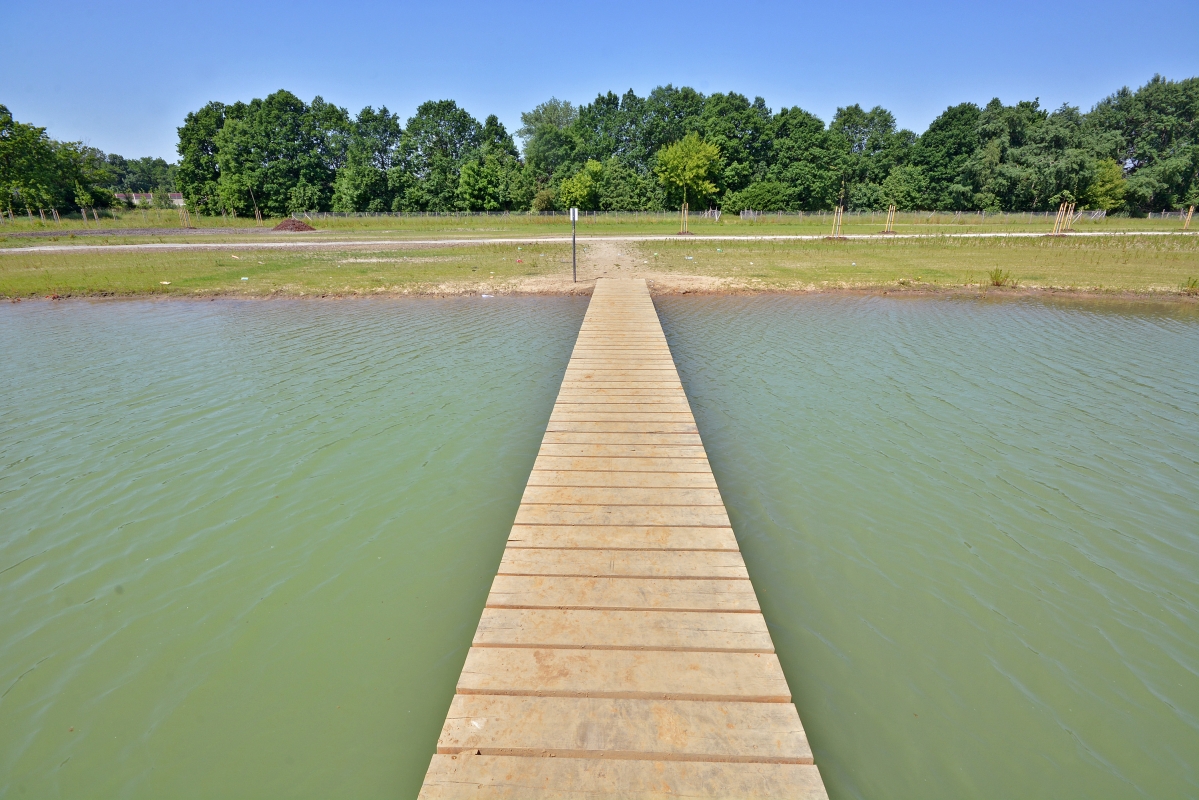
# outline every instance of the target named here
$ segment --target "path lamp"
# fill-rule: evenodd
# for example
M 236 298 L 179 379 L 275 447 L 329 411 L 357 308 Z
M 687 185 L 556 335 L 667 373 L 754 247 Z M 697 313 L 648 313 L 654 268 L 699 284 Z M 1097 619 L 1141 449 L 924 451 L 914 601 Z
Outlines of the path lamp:
M 576 245 L 576 226 L 578 218 L 578 207 L 570 207 L 570 217 L 572 224 L 572 271 L 573 281 L 577 283 L 577 268 Z

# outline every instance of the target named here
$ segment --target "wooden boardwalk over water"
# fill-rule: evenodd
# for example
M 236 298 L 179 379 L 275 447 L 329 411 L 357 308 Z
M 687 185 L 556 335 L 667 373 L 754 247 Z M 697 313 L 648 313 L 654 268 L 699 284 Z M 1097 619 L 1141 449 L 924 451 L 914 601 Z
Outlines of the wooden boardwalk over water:
M 740 553 L 664 335 L 643 280 L 603 280 L 597 283 L 545 435 L 422 789 L 420 798 L 710 797 L 715 798 L 825 798 L 826 794 Z

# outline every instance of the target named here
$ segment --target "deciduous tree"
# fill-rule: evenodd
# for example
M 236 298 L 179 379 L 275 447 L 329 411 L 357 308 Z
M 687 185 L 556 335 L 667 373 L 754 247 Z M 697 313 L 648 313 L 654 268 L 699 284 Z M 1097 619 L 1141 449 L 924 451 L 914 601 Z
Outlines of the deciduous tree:
M 711 178 L 721 165 L 721 155 L 717 146 L 705 142 L 695 133 L 690 133 L 678 142 L 662 149 L 657 155 L 655 171 L 659 179 L 665 186 L 676 188 L 681 194 L 681 203 L 688 203 L 692 200 L 700 201 L 714 194 L 717 187 Z

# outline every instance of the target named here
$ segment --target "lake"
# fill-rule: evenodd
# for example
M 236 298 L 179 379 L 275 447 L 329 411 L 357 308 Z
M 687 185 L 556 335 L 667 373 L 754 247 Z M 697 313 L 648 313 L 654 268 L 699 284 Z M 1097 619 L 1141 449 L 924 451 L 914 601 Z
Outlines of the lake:
M 586 298 L 27 303 L 0 307 L 0 797 L 412 797 L 421 783 L 586 306 Z M 811 296 L 706 297 L 661 297 L 657 306 L 802 718 L 832 798 L 1032 796 L 1155 797 L 1199 794 L 1199 365 L 1199 314 L 1188 306 Z

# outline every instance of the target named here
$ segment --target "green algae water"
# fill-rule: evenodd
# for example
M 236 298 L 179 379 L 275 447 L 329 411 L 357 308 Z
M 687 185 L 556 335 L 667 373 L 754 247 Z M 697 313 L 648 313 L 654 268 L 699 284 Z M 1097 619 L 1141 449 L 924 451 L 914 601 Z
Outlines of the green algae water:
M 1190 309 L 920 299 L 756 297 L 660 299 L 660 314 L 817 762 L 833 798 L 1154 798 L 1199 796 L 1199 314 Z
M 0 797 L 63 798 L 412 798 L 418 791 L 585 310 L 587 299 L 472 299 L 389 302 L 191 302 L 37 303 L 0 307 L 0 684 Z
M 410 300 L 406 301 L 29 303 L 0 308 L 0 797 L 194 797 L 413 798 L 429 760 L 587 303 L 581 298 Z M 1199 314 L 1180 308 L 867 298 L 671 298 L 657 303 L 760 599 L 832 798 L 1169 797 L 1199 795 Z

